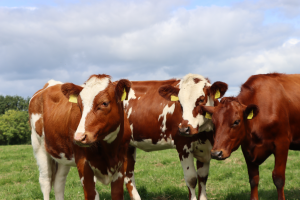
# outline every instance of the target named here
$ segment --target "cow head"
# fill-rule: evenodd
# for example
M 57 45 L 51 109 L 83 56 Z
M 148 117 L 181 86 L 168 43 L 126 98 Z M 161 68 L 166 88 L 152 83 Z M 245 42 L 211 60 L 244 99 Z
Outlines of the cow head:
M 245 140 L 248 121 L 256 117 L 259 111 L 258 107 L 253 104 L 246 106 L 240 103 L 237 98 L 231 97 L 224 97 L 221 101 L 219 105 L 215 107 L 207 106 L 201 106 L 202 113 L 208 113 L 212 116 L 212 120 L 215 126 L 215 140 L 213 148 L 211 151 L 212 158 L 216 159 L 221 160 L 225 159 L 229 157 L 233 151 L 237 150 L 241 143 Z
M 127 98 L 131 85 L 130 81 L 123 79 L 116 84 L 111 82 L 110 76 L 106 75 L 92 75 L 85 83 L 84 87 L 68 83 L 62 85 L 61 89 L 63 93 L 70 101 L 77 102 L 82 114 L 80 122 L 74 135 L 74 142 L 80 146 L 90 146 L 94 143 L 100 140 L 104 140 L 109 143 L 113 142 L 116 138 L 120 130 L 120 126 L 124 119 L 123 116 L 124 115 L 123 106 L 121 102 Z
M 199 113 L 200 105 L 215 106 L 213 105 L 219 101 L 217 99 L 223 96 L 227 90 L 227 84 L 222 82 L 215 82 L 212 86 L 207 79 L 200 75 L 189 74 L 182 78 L 177 86 L 166 85 L 159 88 L 159 94 L 166 99 L 170 101 L 177 101 L 181 104 L 182 110 L 182 121 L 179 126 L 179 131 L 181 135 L 187 136 L 191 136 L 200 132 L 205 131 L 209 131 L 213 129 L 212 123 L 210 119 L 205 118 L 205 116 Z

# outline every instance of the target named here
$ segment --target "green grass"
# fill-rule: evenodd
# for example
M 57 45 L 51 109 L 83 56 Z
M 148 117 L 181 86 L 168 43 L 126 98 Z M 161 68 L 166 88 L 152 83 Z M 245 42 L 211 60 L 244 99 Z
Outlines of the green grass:
M 148 153 L 138 150 L 135 177 L 138 191 L 142 199 L 171 200 L 177 200 L 188 199 L 188 192 L 183 179 L 183 174 L 176 150 L 168 150 Z M 20 145 L 18 146 L 0 146 L 0 199 L 43 199 L 38 180 L 38 168 L 30 145 Z M 218 161 L 212 160 L 207 185 L 207 193 L 208 199 L 222 199 L 227 200 L 236 199 L 241 200 L 250 198 L 250 189 L 246 165 L 240 149 L 236 152 L 234 152 L 230 158 L 224 161 Z M 292 200 L 300 199 L 300 152 L 290 151 L 287 165 L 285 191 L 286 199 Z M 277 199 L 277 192 L 272 180 L 272 172 L 274 165 L 274 158 L 272 155 L 264 164 L 260 166 L 260 175 L 259 194 L 260 200 L 273 199 Z M 67 179 L 65 194 L 65 199 L 84 199 L 83 191 L 80 182 L 76 168 L 72 168 Z M 100 195 L 101 200 L 110 200 L 110 187 L 97 182 L 97 189 Z M 125 199 L 130 200 L 129 195 L 125 189 Z M 55 199 L 53 190 L 50 195 L 51 199 Z

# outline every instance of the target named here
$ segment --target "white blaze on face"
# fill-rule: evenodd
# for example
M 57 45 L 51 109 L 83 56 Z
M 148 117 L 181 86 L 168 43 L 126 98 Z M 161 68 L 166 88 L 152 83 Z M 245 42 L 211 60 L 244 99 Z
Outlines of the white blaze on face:
M 180 90 L 178 95 L 179 99 L 180 102 L 183 108 L 183 119 L 188 121 L 190 125 L 194 128 L 197 128 L 197 125 L 201 126 L 204 122 L 205 120 L 204 116 L 203 116 L 199 114 L 195 117 L 193 115 L 193 111 L 196 106 L 196 102 L 199 97 L 204 96 L 205 96 L 205 94 L 203 90 L 205 86 L 211 86 L 211 85 L 203 76 L 194 74 L 188 74 L 180 81 L 179 86 Z M 208 103 L 205 105 L 211 104 L 211 102 L 213 107 L 213 101 L 209 99 L 208 98 Z M 197 84 L 193 79 L 197 78 L 201 80 Z
M 110 78 L 105 77 L 100 79 L 96 77 L 93 77 L 87 81 L 84 88 L 82 90 L 79 94 L 82 100 L 83 108 L 82 117 L 80 121 L 79 125 L 75 133 L 74 137 L 75 137 L 77 133 L 84 133 L 85 131 L 85 124 L 86 118 L 88 114 L 91 110 L 92 109 L 94 100 L 96 95 L 100 92 L 107 88 L 108 85 L 110 81 Z

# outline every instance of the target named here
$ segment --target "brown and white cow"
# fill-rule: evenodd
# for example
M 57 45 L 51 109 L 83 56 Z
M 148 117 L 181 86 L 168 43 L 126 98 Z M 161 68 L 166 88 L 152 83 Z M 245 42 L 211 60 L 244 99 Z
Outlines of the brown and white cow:
M 64 189 L 67 175 L 71 166 L 77 167 L 82 185 L 84 190 L 85 199 L 99 199 L 99 195 L 95 188 L 96 179 L 105 184 L 111 183 L 111 198 L 117 200 L 123 199 L 123 187 L 126 163 L 127 150 L 130 138 L 130 130 L 123 106 L 123 99 L 127 98 L 131 83 L 127 80 L 123 79 L 116 84 L 111 82 L 110 76 L 106 75 L 92 75 L 86 82 L 83 87 L 69 83 L 62 84 L 61 82 L 50 81 L 32 97 L 29 106 L 29 113 L 32 132 L 31 138 L 34 152 L 40 172 L 39 180 L 44 199 L 49 199 L 49 194 L 53 183 L 56 199 L 64 199 Z
M 202 112 L 207 112 L 212 114 L 212 119 L 215 126 L 215 143 L 211 152 L 213 158 L 221 160 L 228 158 L 234 150 L 235 151 L 241 145 L 244 156 L 247 164 L 250 184 L 251 188 L 251 200 L 258 199 L 259 167 L 272 153 L 275 157 L 275 166 L 272 174 L 273 180 L 278 192 L 278 199 L 282 200 L 285 199 L 284 195 L 285 173 L 287 158 L 289 149 L 294 150 L 300 150 L 300 74 L 287 75 L 285 74 L 271 73 L 273 74 L 257 75 L 251 76 L 241 87 L 241 92 L 236 98 L 232 97 L 223 98 L 217 107 L 209 107 L 203 106 Z
M 219 102 L 215 98 L 215 94 L 218 98 L 224 95 L 227 89 L 227 84 L 221 82 L 217 82 L 211 85 L 207 79 L 200 75 L 193 74 L 189 74 L 181 79 L 174 79 L 163 81 L 132 81 L 132 86 L 128 97 L 128 101 L 124 101 L 124 104 L 132 133 L 131 136 L 130 147 L 128 151 L 128 163 L 125 182 L 131 198 L 135 200 L 139 200 L 140 197 L 136 189 L 134 178 L 134 170 L 136 147 L 147 152 L 175 148 L 179 155 L 184 174 L 184 177 L 189 190 L 189 199 L 193 200 L 197 199 L 195 189 L 198 177 L 199 183 L 199 191 L 198 198 L 202 200 L 206 199 L 205 186 L 208 174 L 210 159 L 211 159 L 210 152 L 213 142 L 213 125 L 211 121 L 198 113 L 199 105 L 214 105 L 214 101 Z M 194 158 L 197 158 L 197 173 L 194 164 Z M 191 134 L 195 134 L 191 137 L 185 137 Z

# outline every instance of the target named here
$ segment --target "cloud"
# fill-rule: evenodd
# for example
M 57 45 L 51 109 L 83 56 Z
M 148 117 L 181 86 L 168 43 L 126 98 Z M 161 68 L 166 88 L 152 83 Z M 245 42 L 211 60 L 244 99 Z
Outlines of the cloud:
M 0 37 L 0 70 L 0 94 L 31 96 L 50 79 L 81 84 L 92 74 L 105 73 L 111 75 L 114 79 L 127 78 L 131 80 L 158 80 L 181 77 L 188 73 L 197 73 L 208 77 L 213 81 L 224 81 L 230 85 L 229 94 L 237 94 L 238 88 L 250 75 L 275 71 L 289 73 L 300 73 L 299 43 L 300 33 L 298 28 L 288 23 L 281 23 L 265 24 L 263 7 L 255 9 L 240 4 L 235 6 L 197 6 L 193 9 L 185 9 L 186 1 L 114 1 L 107 1 L 83 3 L 83 0 L 77 3 L 58 6 L 39 6 L 34 9 L 18 8 L 0 8 L 0 25 L 2 29 Z M 262 4 L 268 1 L 256 1 L 250 5 Z

